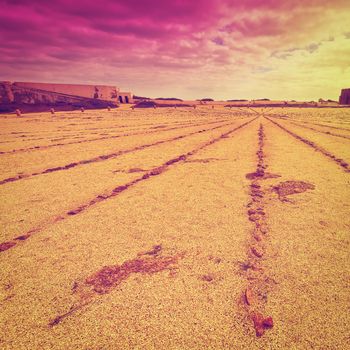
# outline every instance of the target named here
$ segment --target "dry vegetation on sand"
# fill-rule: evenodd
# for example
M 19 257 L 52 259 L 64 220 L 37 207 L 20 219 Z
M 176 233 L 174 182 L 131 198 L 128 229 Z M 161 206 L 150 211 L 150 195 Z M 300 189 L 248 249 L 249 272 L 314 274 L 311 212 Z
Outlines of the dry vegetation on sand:
M 202 105 L 196 108 L 128 109 L 97 111 L 28 114 L 19 118 L 12 115 L 1 115 L 0 165 L 1 220 L 0 247 L 0 349 L 346 349 L 349 343 L 350 313 L 349 235 L 350 227 L 350 115 L 348 110 L 328 109 L 228 108 Z

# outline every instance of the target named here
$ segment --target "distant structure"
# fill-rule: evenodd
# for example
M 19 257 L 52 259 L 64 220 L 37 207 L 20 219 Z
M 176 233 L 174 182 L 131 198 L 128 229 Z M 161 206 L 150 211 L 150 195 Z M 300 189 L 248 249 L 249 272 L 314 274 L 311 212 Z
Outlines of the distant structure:
M 66 84 L 46 83 L 24 82 L 13 82 L 12 85 L 18 87 L 41 90 L 57 93 L 95 99 L 108 100 L 116 102 L 117 101 L 121 103 L 132 103 L 132 94 L 129 92 L 121 92 L 118 87 L 112 86 L 100 85 Z
M 133 103 L 133 96 L 131 92 L 121 92 L 119 88 L 115 86 L 99 85 L 67 84 L 46 83 L 26 82 L 18 82 L 0 81 L 0 111 L 14 111 L 17 107 L 26 110 L 49 110 L 54 107 L 58 109 L 76 109 L 81 107 L 88 108 L 106 108 L 109 106 L 115 107 L 121 103 Z
M 348 89 L 343 89 L 341 90 L 341 94 L 339 98 L 339 104 L 346 105 L 350 105 L 350 88 L 346 88 Z

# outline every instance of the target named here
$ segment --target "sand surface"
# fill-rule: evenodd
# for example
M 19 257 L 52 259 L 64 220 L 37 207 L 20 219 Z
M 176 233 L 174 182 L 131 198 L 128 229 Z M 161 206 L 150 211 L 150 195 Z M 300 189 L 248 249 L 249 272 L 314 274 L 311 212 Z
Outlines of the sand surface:
M 0 115 L 0 224 L 0 349 L 78 349 L 91 350 L 116 349 L 347 349 L 350 341 L 350 111 L 337 109 L 259 108 L 226 108 L 216 105 L 193 108 L 131 109 L 125 105 L 121 110 L 26 114 L 20 118 L 10 115 Z

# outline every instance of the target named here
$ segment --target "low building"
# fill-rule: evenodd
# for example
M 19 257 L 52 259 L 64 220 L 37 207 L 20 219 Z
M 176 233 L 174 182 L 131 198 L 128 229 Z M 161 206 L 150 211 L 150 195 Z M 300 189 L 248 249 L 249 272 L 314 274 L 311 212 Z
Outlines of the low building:
M 129 92 L 120 92 L 119 90 L 118 95 L 118 102 L 121 103 L 133 103 L 133 95 Z
M 341 90 L 341 94 L 339 98 L 339 104 L 346 105 L 350 105 L 350 88 L 346 88 L 348 89 L 343 89 Z

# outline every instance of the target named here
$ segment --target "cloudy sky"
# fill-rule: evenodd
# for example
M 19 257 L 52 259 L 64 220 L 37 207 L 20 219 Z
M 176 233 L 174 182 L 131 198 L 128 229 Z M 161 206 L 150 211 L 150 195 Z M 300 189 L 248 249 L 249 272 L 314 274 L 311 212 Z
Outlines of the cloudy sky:
M 54 0 L 0 0 L 0 80 L 106 84 L 112 84 L 141 96 L 193 98 L 211 97 L 216 99 L 255 98 L 314 100 L 320 97 L 337 99 L 341 88 L 350 87 L 350 0 L 161 0 L 96 0 L 90 1 Z

